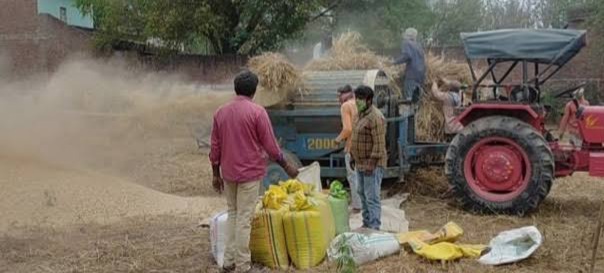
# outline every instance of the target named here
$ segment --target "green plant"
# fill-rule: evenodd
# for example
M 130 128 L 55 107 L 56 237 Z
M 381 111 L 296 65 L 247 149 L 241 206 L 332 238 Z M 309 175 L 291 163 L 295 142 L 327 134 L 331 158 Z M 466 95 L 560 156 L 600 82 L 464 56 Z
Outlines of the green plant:
M 342 273 L 353 273 L 357 272 L 358 268 L 353 258 L 352 247 L 349 245 L 347 236 L 342 236 L 338 243 L 338 257 L 336 260 L 337 272 Z

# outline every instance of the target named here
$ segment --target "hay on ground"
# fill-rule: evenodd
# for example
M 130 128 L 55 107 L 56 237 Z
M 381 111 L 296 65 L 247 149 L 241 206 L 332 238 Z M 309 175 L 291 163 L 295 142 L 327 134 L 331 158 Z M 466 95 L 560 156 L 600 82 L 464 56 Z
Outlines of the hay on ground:
M 294 93 L 302 88 L 303 83 L 302 78 L 302 73 L 281 54 L 275 53 L 266 53 L 252 58 L 248 62 L 248 68 L 259 76 L 259 88 L 255 98 L 256 102 L 266 107 L 275 105 L 285 100 Z

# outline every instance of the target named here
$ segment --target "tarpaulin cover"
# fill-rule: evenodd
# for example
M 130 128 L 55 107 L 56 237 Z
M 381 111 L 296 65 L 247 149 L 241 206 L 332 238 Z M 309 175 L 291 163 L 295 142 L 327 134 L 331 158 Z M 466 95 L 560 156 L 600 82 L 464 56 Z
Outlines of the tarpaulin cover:
M 461 38 L 463 42 L 466 56 L 471 59 L 524 60 L 547 64 L 552 63 L 560 66 L 565 64 L 577 54 L 586 45 L 585 30 L 557 29 L 504 29 L 502 30 L 489 31 L 470 33 L 461 33 Z

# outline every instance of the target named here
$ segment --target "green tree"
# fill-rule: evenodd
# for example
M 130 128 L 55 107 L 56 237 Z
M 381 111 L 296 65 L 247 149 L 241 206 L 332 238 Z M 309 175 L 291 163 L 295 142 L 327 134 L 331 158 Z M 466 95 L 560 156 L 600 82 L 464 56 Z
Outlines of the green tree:
M 146 42 L 153 38 L 166 48 L 171 49 L 192 48 L 205 42 L 211 45 L 212 51 L 219 54 L 234 53 L 247 54 L 267 50 L 274 50 L 282 47 L 284 41 L 298 36 L 308 22 L 314 19 L 330 1 L 322 0 L 291 1 L 285 0 L 274 1 L 252 0 L 246 1 L 234 0 L 75 0 L 76 5 L 84 14 L 93 14 L 98 31 L 97 38 L 102 47 L 110 46 L 120 41 Z
M 350 30 L 357 31 L 363 35 L 364 42 L 374 49 L 388 49 L 400 47 L 401 35 L 401 29 L 409 27 L 415 27 L 419 31 L 421 36 L 425 36 L 432 23 L 433 15 L 428 5 L 426 0 L 408 0 L 404 1 L 396 0 L 348 0 L 343 2 L 335 8 L 332 15 L 335 21 L 334 28 L 335 32 L 342 32 Z
M 443 46 L 460 45 L 460 32 L 471 32 L 479 30 L 484 30 L 484 21 L 486 8 L 485 1 L 479 0 L 438 0 L 433 3 L 433 8 L 436 18 L 435 23 L 432 27 L 431 36 L 435 45 Z

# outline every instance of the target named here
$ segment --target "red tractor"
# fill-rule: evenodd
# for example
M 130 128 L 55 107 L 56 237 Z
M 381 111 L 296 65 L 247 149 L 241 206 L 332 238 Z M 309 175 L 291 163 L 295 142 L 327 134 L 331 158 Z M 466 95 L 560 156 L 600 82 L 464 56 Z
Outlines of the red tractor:
M 463 208 L 478 213 L 499 213 L 523 215 L 537 208 L 549 192 L 555 177 L 571 176 L 575 172 L 587 172 L 592 176 L 604 177 L 604 106 L 588 106 L 579 108 L 577 115 L 583 140 L 581 148 L 559 143 L 545 127 L 545 119 L 550 109 L 541 102 L 541 86 L 575 56 L 586 44 L 585 31 L 548 29 L 542 30 L 514 29 L 472 33 L 462 33 L 465 52 L 475 82 L 472 88 L 472 104 L 468 107 L 461 109 L 458 119 L 465 127 L 452 141 L 446 155 L 445 171 L 457 199 Z M 489 68 L 480 75 L 476 75 L 473 62 L 484 58 Z M 511 73 L 521 70 L 521 82 L 507 80 Z M 489 90 L 486 98 L 479 93 L 480 88 Z M 491 83 L 482 84 L 488 76 Z M 563 93 L 571 93 L 575 87 Z M 519 64 L 521 69 L 514 70 Z

